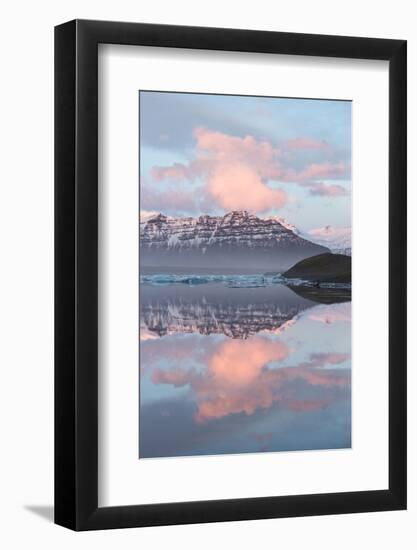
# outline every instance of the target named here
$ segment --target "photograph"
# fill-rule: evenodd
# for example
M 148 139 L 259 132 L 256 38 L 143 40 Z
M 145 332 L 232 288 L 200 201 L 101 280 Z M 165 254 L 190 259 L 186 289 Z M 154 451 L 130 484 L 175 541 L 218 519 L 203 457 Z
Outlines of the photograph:
M 346 100 L 211 94 L 177 91 L 139 90 L 139 314 L 139 459 L 249 453 L 350 449 L 352 444 L 351 421 L 351 311 L 352 207 L 351 140 L 352 101 Z
M 411 549 L 416 538 L 417 510 L 417 299 L 417 215 L 417 154 L 417 86 L 417 36 L 414 4 L 401 0 L 375 10 L 375 2 L 349 3 L 343 7 L 329 0 L 255 3 L 167 1 L 137 2 L 24 0 L 3 4 L 1 129 L 4 133 L 1 212 L 2 258 L 2 426 L 0 547 L 9 550 L 37 548 L 44 550 L 212 550 L 216 548 L 249 550 L 275 543 L 294 550 L 355 550 L 370 541 L 378 550 Z

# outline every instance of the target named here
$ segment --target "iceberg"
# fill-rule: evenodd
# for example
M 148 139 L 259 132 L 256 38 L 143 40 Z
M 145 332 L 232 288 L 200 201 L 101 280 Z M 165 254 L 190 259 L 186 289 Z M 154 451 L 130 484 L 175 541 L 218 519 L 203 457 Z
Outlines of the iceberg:
M 180 284 L 194 286 L 213 283 L 221 283 L 230 288 L 256 288 L 285 283 L 284 278 L 279 274 L 273 274 L 269 275 L 261 274 L 253 274 L 249 275 L 245 274 L 218 275 L 210 274 L 188 274 L 184 275 L 161 273 L 140 276 L 140 280 L 141 284 L 156 285 L 165 285 Z

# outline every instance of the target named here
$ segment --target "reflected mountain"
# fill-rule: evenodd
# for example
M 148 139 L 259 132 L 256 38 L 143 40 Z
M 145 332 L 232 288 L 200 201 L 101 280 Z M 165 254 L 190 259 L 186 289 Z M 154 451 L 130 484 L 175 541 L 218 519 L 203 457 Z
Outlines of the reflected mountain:
M 351 301 L 351 288 L 326 288 L 315 286 L 300 286 L 287 285 L 291 290 L 300 297 L 313 302 L 328 305 L 338 303 L 348 302 Z
M 204 276 L 205 282 L 198 276 L 175 277 L 159 275 L 140 284 L 140 379 L 139 458 L 145 458 L 211 455 L 231 453 L 264 452 L 349 448 L 351 444 L 351 372 L 350 347 L 351 303 L 317 303 L 321 300 L 341 301 L 341 289 L 301 288 L 294 289 L 259 277 L 234 277 L 224 279 Z
M 199 286 L 171 285 L 157 287 L 150 285 L 141 285 L 140 300 L 141 340 L 181 333 L 197 333 L 202 335 L 221 334 L 237 339 L 246 339 L 262 331 L 272 331 L 278 333 L 288 327 L 294 318 L 303 311 L 315 305 L 315 302 L 294 292 L 283 285 L 277 285 L 258 288 L 230 288 L 218 282 Z

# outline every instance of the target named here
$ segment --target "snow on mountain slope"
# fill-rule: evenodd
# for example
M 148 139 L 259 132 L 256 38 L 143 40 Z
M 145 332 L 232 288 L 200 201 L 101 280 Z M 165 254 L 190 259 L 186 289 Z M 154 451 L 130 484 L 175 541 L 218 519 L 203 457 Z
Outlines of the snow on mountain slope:
M 159 212 L 155 211 L 140 210 L 140 223 L 142 224 L 147 223 L 147 221 L 153 218 L 159 214 Z
M 140 241 L 142 266 L 163 266 L 224 267 L 237 268 L 248 267 L 253 269 L 265 267 L 279 269 L 288 266 L 305 257 L 328 252 L 328 248 L 314 243 L 297 234 L 294 227 L 278 217 L 260 218 L 245 211 L 233 211 L 222 216 L 172 217 L 161 214 L 151 216 L 140 224 Z
M 265 219 L 270 220 L 274 220 L 278 222 L 286 228 L 294 233 L 299 236 L 302 236 L 302 234 L 296 226 L 284 218 L 279 216 L 271 216 Z
M 327 246 L 333 253 L 339 253 L 349 255 L 351 255 L 351 228 L 347 227 L 339 228 L 328 225 L 323 227 L 310 230 L 305 237 L 312 241 L 323 246 Z

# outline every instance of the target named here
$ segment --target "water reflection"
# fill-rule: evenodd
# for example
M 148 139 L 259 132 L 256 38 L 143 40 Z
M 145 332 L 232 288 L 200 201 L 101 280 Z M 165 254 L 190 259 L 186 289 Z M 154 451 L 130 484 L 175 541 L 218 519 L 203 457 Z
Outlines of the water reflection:
M 141 285 L 141 331 L 140 436 L 140 457 L 150 457 L 334 448 L 350 447 L 350 391 L 351 381 L 350 358 L 350 302 L 322 303 L 308 299 L 282 285 L 260 288 L 228 288 L 218 282 L 195 286 L 168 285 L 158 289 L 150 285 Z
M 141 339 L 146 339 L 179 333 L 198 333 L 203 335 L 222 334 L 234 338 L 247 338 L 263 330 L 276 331 L 289 323 L 298 314 L 312 305 L 310 300 L 303 299 L 282 284 L 272 287 L 250 288 L 230 288 L 218 282 L 201 286 L 178 286 L 174 285 L 159 287 L 142 285 L 141 290 Z

